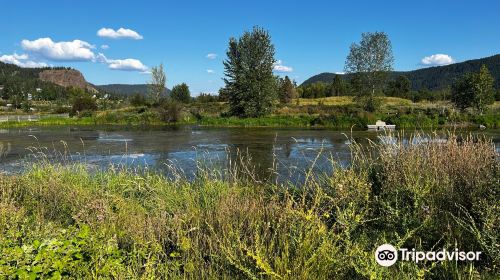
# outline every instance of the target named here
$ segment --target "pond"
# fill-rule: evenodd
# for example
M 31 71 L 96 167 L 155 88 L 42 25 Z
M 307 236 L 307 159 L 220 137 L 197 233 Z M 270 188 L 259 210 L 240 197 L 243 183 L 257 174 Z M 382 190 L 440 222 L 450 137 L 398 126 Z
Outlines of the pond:
M 359 131 L 343 131 L 310 129 L 246 128 L 214 128 L 194 126 L 158 127 L 147 129 L 139 129 L 127 127 L 65 127 L 40 127 L 4 129 L 0 130 L 0 173 L 19 173 L 30 163 L 41 159 L 65 163 L 80 162 L 95 168 L 107 168 L 111 165 L 140 169 L 150 169 L 171 172 L 173 167 L 189 177 L 194 176 L 198 170 L 200 163 L 214 172 L 237 160 L 239 155 L 245 156 L 250 162 L 259 176 L 267 176 L 276 165 L 278 173 L 285 177 L 289 177 L 314 165 L 317 171 L 332 172 L 332 160 L 341 166 L 350 164 L 350 137 L 362 145 L 367 145 L 371 141 L 378 143 L 389 143 L 394 140 L 386 136 L 385 132 Z M 493 137 L 493 140 L 498 148 L 500 141 L 500 130 L 472 131 Z

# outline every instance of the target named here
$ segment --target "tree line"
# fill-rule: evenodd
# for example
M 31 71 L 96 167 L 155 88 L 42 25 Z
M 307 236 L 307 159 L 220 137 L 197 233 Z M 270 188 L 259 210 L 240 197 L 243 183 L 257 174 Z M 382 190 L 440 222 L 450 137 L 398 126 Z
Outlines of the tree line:
M 315 83 L 298 87 L 288 77 L 282 78 L 273 75 L 273 66 L 276 61 L 274 57 L 275 50 L 268 32 L 262 28 L 254 27 L 253 31 L 247 31 L 239 38 L 230 38 L 228 47 L 227 58 L 224 62 L 225 76 L 224 80 L 225 86 L 220 92 L 221 97 L 228 100 L 231 115 L 243 117 L 258 117 L 270 113 L 273 107 L 277 102 L 288 103 L 294 98 L 314 98 L 349 95 L 354 95 L 357 103 L 365 110 L 371 112 L 378 110 L 381 101 L 379 97 L 384 95 L 410 99 L 415 102 L 425 99 L 432 101 L 443 100 L 450 100 L 460 109 L 475 108 L 481 113 L 500 96 L 500 91 L 494 89 L 494 79 L 484 64 L 478 73 L 468 73 L 456 81 L 451 88 L 432 92 L 424 89 L 416 92 L 411 90 L 411 82 L 406 76 L 401 75 L 389 80 L 389 73 L 393 70 L 394 58 L 392 51 L 392 45 L 388 35 L 383 32 L 363 33 L 360 42 L 352 44 L 343 69 L 350 78 L 346 80 L 340 75 L 336 75 L 330 84 L 322 83 Z

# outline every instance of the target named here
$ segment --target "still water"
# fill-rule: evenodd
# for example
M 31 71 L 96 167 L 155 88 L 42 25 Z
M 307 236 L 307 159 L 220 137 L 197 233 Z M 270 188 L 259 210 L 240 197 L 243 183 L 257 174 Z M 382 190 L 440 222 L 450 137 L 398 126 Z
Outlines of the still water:
M 91 167 L 105 169 L 111 165 L 140 169 L 151 169 L 167 172 L 173 167 L 190 177 L 196 173 L 200 162 L 215 171 L 228 165 L 229 161 L 235 161 L 242 154 L 248 157 L 258 176 L 267 176 L 274 165 L 278 167 L 279 173 L 286 177 L 293 173 L 307 169 L 314 163 L 316 169 L 325 172 L 332 172 L 332 160 L 341 165 L 348 165 L 350 161 L 350 138 L 366 146 L 371 141 L 381 143 L 392 141 L 382 132 L 358 131 L 353 132 L 345 131 L 302 129 L 252 128 L 212 128 L 193 126 L 181 126 L 179 127 L 161 127 L 145 130 L 122 127 L 103 127 L 99 128 L 77 127 L 47 127 L 4 129 L 0 130 L 0 173 L 13 173 L 22 172 L 27 164 L 41 159 L 66 163 L 81 162 Z M 493 139 L 498 148 L 500 141 L 500 130 L 488 130 L 483 132 L 472 132 L 485 134 Z

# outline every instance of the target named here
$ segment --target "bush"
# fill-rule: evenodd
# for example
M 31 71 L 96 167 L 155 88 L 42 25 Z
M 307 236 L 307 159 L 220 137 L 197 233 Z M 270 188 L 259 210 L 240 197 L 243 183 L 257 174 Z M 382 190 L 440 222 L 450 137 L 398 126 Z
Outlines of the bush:
M 161 105 L 160 110 L 160 117 L 162 121 L 167 122 L 178 122 L 181 118 L 182 109 L 182 105 L 176 101 L 172 100 L 168 100 Z
M 87 111 L 93 111 L 97 110 L 97 104 L 95 99 L 88 95 L 81 95 L 83 96 L 78 96 L 74 98 L 72 107 L 71 112 L 72 116 L 76 115 L 80 116 L 80 112 Z
M 56 114 L 62 114 L 71 113 L 72 111 L 72 107 L 58 106 L 52 111 Z

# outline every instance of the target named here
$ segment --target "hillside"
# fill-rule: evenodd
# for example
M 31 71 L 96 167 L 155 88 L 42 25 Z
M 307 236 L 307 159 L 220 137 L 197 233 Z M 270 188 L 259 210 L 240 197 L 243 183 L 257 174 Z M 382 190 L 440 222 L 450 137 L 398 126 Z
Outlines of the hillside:
M 444 66 L 432 67 L 409 71 L 395 71 L 390 73 L 390 79 L 404 74 L 411 81 L 413 90 L 425 88 L 432 90 L 444 88 L 450 86 L 456 79 L 469 72 L 476 72 L 480 70 L 481 65 L 485 64 L 495 79 L 496 88 L 500 88 L 500 54 L 489 57 L 461 62 Z M 302 85 L 306 85 L 318 82 L 323 82 L 328 83 L 332 82 L 336 74 L 332 73 L 321 73 L 310 78 L 303 82 Z M 345 79 L 349 79 L 351 75 L 343 75 Z
M 57 91 L 61 91 L 68 87 L 77 87 L 86 89 L 92 91 L 97 91 L 90 83 L 88 83 L 80 71 L 74 69 L 62 67 L 28 68 L 24 68 L 11 64 L 0 62 L 0 85 L 11 87 L 14 92 L 19 90 L 27 92 L 34 91 L 35 88 L 50 88 L 51 90 L 58 89 Z
M 42 81 L 49 82 L 65 87 L 70 87 L 70 86 L 79 88 L 86 89 L 92 92 L 97 92 L 97 90 L 86 81 L 82 73 L 77 70 L 73 69 L 45 69 L 40 72 L 38 76 Z
M 126 95 L 126 96 L 138 93 L 141 94 L 146 94 L 148 91 L 148 85 L 146 84 L 110 84 L 106 85 L 102 85 L 94 86 L 100 90 L 104 91 L 121 95 Z M 170 91 L 168 88 L 164 90 L 166 90 L 167 95 Z

